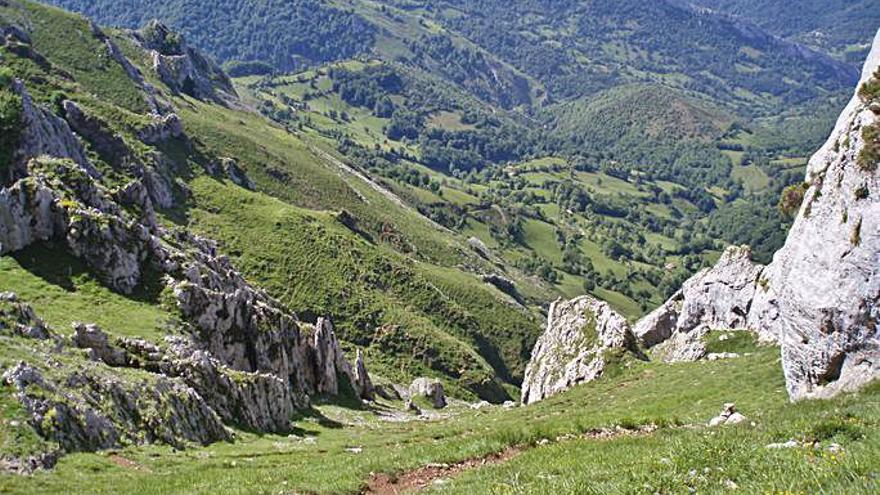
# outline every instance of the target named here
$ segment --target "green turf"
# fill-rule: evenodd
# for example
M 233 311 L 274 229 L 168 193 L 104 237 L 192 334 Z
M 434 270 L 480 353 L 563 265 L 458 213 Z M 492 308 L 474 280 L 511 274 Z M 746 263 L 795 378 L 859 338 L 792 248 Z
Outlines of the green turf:
M 309 439 L 240 433 L 237 442 L 181 451 L 160 447 L 127 448 L 115 454 L 132 462 L 123 468 L 108 454 L 76 454 L 65 457 L 54 471 L 26 477 L 0 476 L 0 488 L 9 493 L 159 493 L 276 493 L 281 492 L 356 493 L 373 472 L 398 472 L 436 462 L 450 462 L 501 450 L 510 445 L 534 445 L 547 438 L 552 444 L 531 449 L 504 464 L 467 472 L 436 490 L 446 493 L 589 493 L 661 491 L 666 493 L 723 491 L 726 479 L 734 482 L 746 493 L 871 493 L 876 487 L 876 460 L 880 446 L 878 398 L 880 386 L 834 400 L 789 404 L 785 395 L 777 348 L 762 348 L 750 356 L 734 360 L 667 365 L 634 363 L 615 377 L 599 380 L 531 406 L 506 411 L 501 408 L 475 411 L 453 405 L 451 418 L 427 422 L 395 423 L 380 422 L 372 414 L 323 405 L 319 408 L 325 419 L 308 417 L 297 423 Z M 616 425 L 636 425 L 654 423 L 661 427 L 652 436 L 608 441 L 574 440 L 553 444 L 555 437 Z M 702 426 L 727 402 L 733 402 L 750 420 L 741 426 L 713 429 Z M 820 442 L 821 449 L 765 449 L 766 444 L 790 440 Z M 844 451 L 833 458 L 824 448 L 836 441 Z M 346 450 L 353 447 L 362 449 L 359 454 Z

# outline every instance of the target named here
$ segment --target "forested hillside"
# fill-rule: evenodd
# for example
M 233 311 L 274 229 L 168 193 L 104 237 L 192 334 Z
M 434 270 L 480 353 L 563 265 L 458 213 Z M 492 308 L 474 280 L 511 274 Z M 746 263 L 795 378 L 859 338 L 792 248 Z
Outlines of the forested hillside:
M 403 60 L 434 71 L 484 97 L 494 81 L 505 88 L 497 98 L 504 106 L 528 103 L 531 82 L 515 74 L 499 77 L 510 66 L 532 78 L 545 98 L 556 101 L 588 95 L 627 82 L 659 82 L 679 88 L 697 90 L 718 100 L 750 105 L 801 102 L 854 82 L 855 69 L 722 16 L 694 10 L 670 1 L 623 0 L 495 2 L 419 2 L 396 0 L 376 4 L 352 0 L 326 4 L 315 0 L 288 2 L 158 2 L 57 0 L 57 4 L 89 14 L 101 22 L 135 28 L 153 16 L 176 27 L 221 61 L 264 62 L 283 72 L 297 66 L 297 56 L 304 62 L 340 60 L 365 52 Z M 489 87 L 478 82 L 494 71 Z
M 843 2 L 824 0 L 791 0 L 783 2 L 772 0 L 691 0 L 690 3 L 710 8 L 753 23 L 779 36 L 806 44 L 828 52 L 854 65 L 860 65 L 870 47 L 870 41 L 880 20 L 880 12 L 874 0 L 850 0 Z
M 284 0 L 250 1 L 223 0 L 207 2 L 196 0 L 154 1 L 117 1 L 66 0 L 55 3 L 75 11 L 82 12 L 99 23 L 131 28 L 141 27 L 152 19 L 159 19 L 186 35 L 190 42 L 222 61 L 258 62 L 269 65 L 273 70 L 289 70 L 316 63 L 350 57 L 364 52 L 372 43 L 375 37 L 376 28 L 359 17 L 321 0 L 298 0 L 293 2 Z

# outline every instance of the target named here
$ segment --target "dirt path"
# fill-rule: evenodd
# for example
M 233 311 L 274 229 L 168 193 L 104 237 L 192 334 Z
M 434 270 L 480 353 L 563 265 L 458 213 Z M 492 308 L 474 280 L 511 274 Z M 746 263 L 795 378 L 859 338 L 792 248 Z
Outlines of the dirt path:
M 640 436 L 651 434 L 659 428 L 655 425 L 645 425 L 631 429 L 619 427 L 594 429 L 582 434 L 569 434 L 560 436 L 553 440 L 549 439 L 542 439 L 534 444 L 513 446 L 499 452 L 450 464 L 430 464 L 395 476 L 385 473 L 380 473 L 372 476 L 361 495 L 395 495 L 419 491 L 432 485 L 438 480 L 451 478 L 471 469 L 477 469 L 506 462 L 529 449 L 550 444 L 578 440 L 609 440 L 625 436 Z

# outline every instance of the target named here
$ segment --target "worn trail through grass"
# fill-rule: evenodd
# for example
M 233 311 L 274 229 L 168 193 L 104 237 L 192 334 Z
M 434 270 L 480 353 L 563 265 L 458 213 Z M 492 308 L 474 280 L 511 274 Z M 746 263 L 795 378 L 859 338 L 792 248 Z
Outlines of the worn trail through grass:
M 639 436 L 650 435 L 658 429 L 657 425 L 649 424 L 631 428 L 616 426 L 609 428 L 597 428 L 581 434 L 566 434 L 558 436 L 554 439 L 541 439 L 534 443 L 511 446 L 499 452 L 495 452 L 453 463 L 432 463 L 396 476 L 385 473 L 374 474 L 360 494 L 364 495 L 394 495 L 419 491 L 437 484 L 443 484 L 448 480 L 466 471 L 502 464 L 511 460 L 528 449 L 550 444 L 578 440 L 594 440 L 599 441 L 610 440 L 626 436 Z

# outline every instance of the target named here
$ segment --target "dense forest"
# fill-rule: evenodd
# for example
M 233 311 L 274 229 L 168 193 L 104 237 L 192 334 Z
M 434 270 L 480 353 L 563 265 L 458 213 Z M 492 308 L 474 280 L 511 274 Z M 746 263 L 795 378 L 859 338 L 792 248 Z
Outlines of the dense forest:
M 207 2 L 197 0 L 147 1 L 124 0 L 120 1 L 62 0 L 55 3 L 87 15 L 102 24 L 134 28 L 140 27 L 153 18 L 159 19 L 185 34 L 190 41 L 222 61 L 264 62 L 278 70 L 286 71 L 321 62 L 346 58 L 361 53 L 370 46 L 375 36 L 376 28 L 354 14 L 335 8 L 320 0 L 246 0 L 214 0 Z
M 834 2 L 831 9 L 827 0 L 789 0 L 785 2 L 774 0 L 693 0 L 695 4 L 711 8 L 754 23 L 774 34 L 825 50 L 850 63 L 859 65 L 867 54 L 870 39 L 877 29 L 878 6 L 874 0 L 848 0 L 844 2 Z

